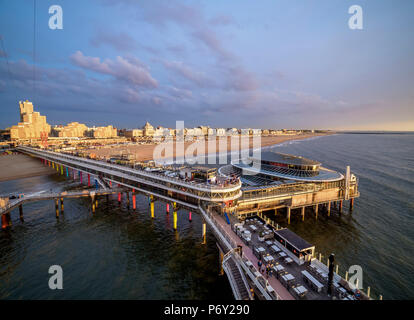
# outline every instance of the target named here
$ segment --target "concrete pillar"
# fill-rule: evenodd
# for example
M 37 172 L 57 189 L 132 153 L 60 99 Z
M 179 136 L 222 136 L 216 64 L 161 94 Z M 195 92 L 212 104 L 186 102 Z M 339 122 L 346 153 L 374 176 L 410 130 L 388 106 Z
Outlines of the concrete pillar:
M 287 214 L 288 224 L 290 224 L 291 209 L 290 207 L 287 207 Z
M 206 223 L 203 219 L 202 230 L 202 232 L 203 242 L 201 243 L 206 244 Z
M 19 205 L 19 212 L 20 220 L 23 222 L 24 221 L 23 216 L 23 209 L 22 205 Z
M 331 202 L 329 201 L 327 205 L 327 215 L 330 216 L 330 214 Z
M 173 202 L 173 226 L 174 230 L 177 230 L 177 207 L 176 202 Z
M 302 217 L 302 221 L 306 220 L 305 219 L 305 207 L 306 206 L 302 207 L 301 211 Z
M 192 213 L 193 212 L 189 211 L 189 220 L 191 223 L 192 219 Z
M 314 207 L 315 217 L 316 220 L 318 217 L 318 210 L 319 206 L 317 203 Z
M 59 216 L 59 201 L 57 197 L 55 200 L 55 213 L 57 219 Z
M 60 198 L 61 213 L 65 212 L 64 211 L 64 206 L 63 197 Z

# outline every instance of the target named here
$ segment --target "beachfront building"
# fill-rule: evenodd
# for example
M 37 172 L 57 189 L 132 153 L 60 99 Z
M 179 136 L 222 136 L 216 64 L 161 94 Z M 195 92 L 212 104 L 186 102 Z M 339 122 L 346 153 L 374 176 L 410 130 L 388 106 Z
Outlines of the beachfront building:
M 143 127 L 142 130 L 143 128 L 143 135 L 146 137 L 152 137 L 154 135 L 154 131 L 155 131 L 153 126 L 147 121 Z
M 143 136 L 143 130 L 141 129 L 134 129 L 130 130 L 126 130 L 124 134 L 126 136 L 124 137 L 131 138 L 138 138 Z
M 239 131 L 237 128 L 227 128 L 227 134 L 233 136 L 238 135 Z
M 33 106 L 32 102 L 27 101 L 19 101 L 20 113 L 20 121 L 17 125 L 10 127 L 10 137 L 12 140 L 27 139 L 39 139 L 43 135 L 49 135 L 51 130 L 51 126 L 46 122 L 46 116 L 41 116 L 39 112 L 34 112 Z
M 89 135 L 95 138 L 113 138 L 118 136 L 117 133 L 117 129 L 115 128 L 111 125 L 104 127 L 95 127 L 89 128 L 88 135 Z
M 53 135 L 57 137 L 84 137 L 88 129 L 88 127 L 84 124 L 83 124 L 76 122 L 72 122 L 64 126 L 55 126 L 52 130 Z

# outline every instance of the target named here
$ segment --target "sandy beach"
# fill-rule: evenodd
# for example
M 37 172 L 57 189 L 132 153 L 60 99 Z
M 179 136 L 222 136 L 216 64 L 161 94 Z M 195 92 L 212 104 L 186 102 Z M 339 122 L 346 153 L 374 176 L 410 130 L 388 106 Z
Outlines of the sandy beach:
M 5 181 L 24 178 L 43 175 L 47 175 L 57 173 L 52 168 L 46 167 L 37 159 L 26 155 L 20 154 L 14 154 L 8 155 L 0 156 L 0 182 Z
M 250 149 L 251 149 L 256 141 L 251 138 L 243 143 L 239 141 L 237 144 L 228 137 L 226 144 L 224 139 L 220 143 L 217 139 L 215 150 L 214 149 L 214 141 L 206 142 L 185 142 L 183 150 L 177 149 L 175 143 L 171 142 L 171 155 L 177 158 L 181 157 L 185 154 L 198 155 L 203 155 L 215 153 L 221 151 L 232 151 L 246 149 L 248 144 Z M 123 154 L 131 154 L 136 161 L 158 160 L 168 158 L 164 153 L 154 153 L 154 151 L 157 146 L 156 144 L 140 145 L 136 144 L 137 145 L 124 145 L 103 147 L 83 150 L 91 155 L 96 155 L 97 158 L 108 158 L 112 156 L 119 156 Z M 260 147 L 264 147 L 278 144 L 292 140 L 301 140 L 324 135 L 328 135 L 324 133 L 308 133 L 310 134 L 292 135 L 267 136 L 261 137 Z M 254 145 L 255 149 L 258 145 Z

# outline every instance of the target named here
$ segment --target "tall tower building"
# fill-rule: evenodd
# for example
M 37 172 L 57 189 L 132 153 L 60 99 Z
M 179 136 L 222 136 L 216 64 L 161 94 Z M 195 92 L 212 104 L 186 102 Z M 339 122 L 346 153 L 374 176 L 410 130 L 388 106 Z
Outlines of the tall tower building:
M 15 140 L 24 139 L 40 139 L 44 135 L 49 135 L 51 129 L 50 125 L 46 121 L 46 116 L 41 116 L 39 112 L 33 112 L 33 104 L 27 100 L 19 102 L 20 112 L 20 122 L 16 125 L 11 127 L 10 131 L 10 135 L 11 139 Z

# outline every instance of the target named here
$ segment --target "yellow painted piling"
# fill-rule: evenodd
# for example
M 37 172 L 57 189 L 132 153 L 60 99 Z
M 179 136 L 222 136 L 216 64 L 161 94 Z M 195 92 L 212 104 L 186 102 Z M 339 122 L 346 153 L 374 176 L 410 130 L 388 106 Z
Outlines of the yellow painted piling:
M 175 202 L 173 202 L 173 226 L 174 230 L 177 230 L 177 207 Z
M 203 244 L 206 244 L 206 225 L 205 221 L 203 221 L 202 230 Z

